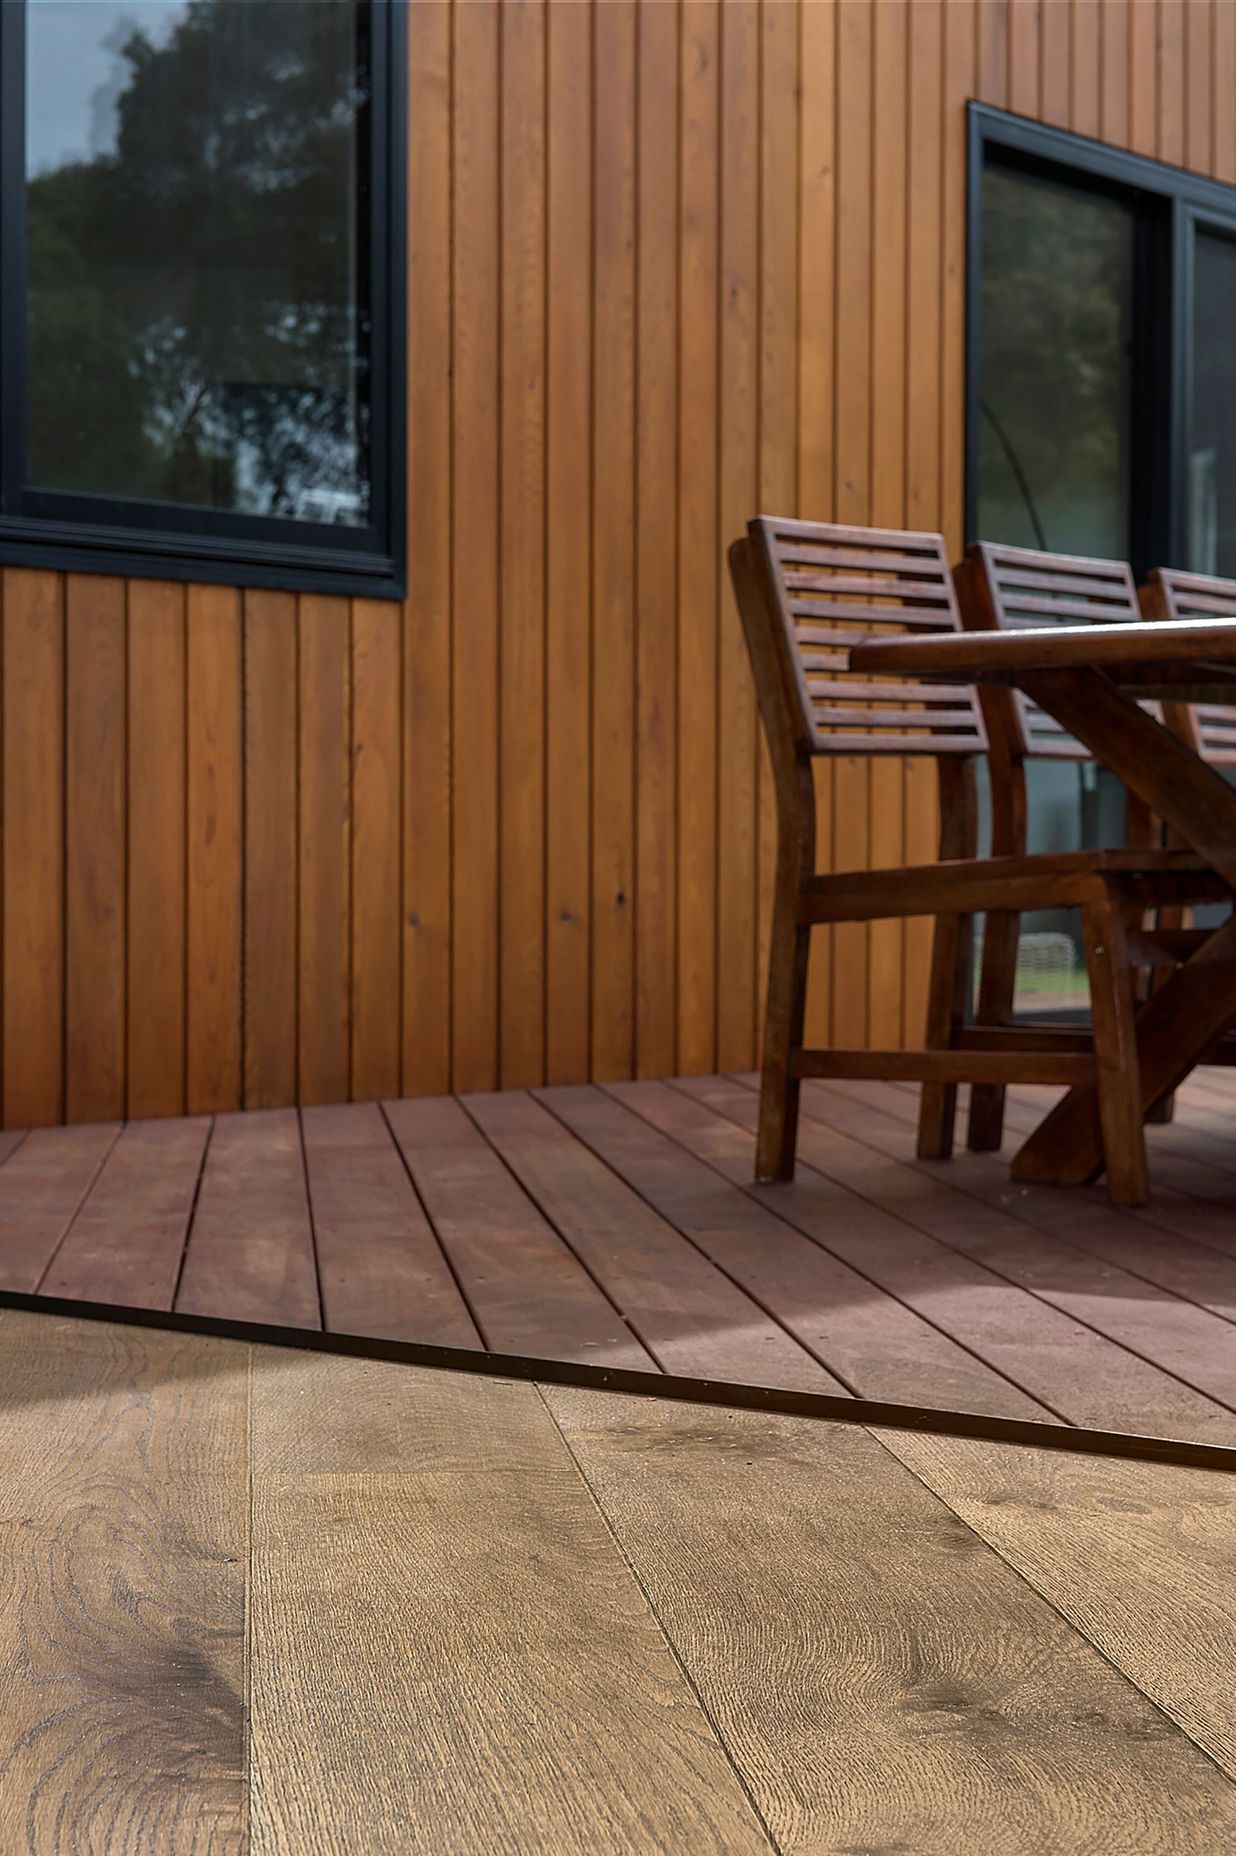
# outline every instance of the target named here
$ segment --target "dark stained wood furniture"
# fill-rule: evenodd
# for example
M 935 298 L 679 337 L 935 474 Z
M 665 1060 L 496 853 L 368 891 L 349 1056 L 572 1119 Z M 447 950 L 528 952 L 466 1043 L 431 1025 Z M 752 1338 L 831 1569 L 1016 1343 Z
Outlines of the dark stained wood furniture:
M 1136 622 L 1141 615 L 1133 574 L 1127 562 L 1076 556 L 980 542 L 972 544 L 953 571 L 962 623 L 967 630 L 1013 630 L 1056 627 L 1063 623 Z M 1084 744 L 1018 689 L 984 685 L 979 696 L 988 732 L 992 814 L 992 855 L 1026 855 L 1028 818 L 1026 766 L 1032 760 L 1083 762 L 1092 758 Z M 1019 914 L 988 914 L 984 933 L 978 1016 L 990 1025 L 1012 1023 L 1020 927 Z M 967 1142 L 972 1151 L 999 1151 L 1003 1131 L 1004 1085 L 978 1085 L 971 1094 Z M 1148 846 L 1152 840 L 1149 817 L 1134 799 L 1127 819 L 1126 842 Z
M 1147 620 L 1166 622 L 1236 616 L 1236 580 L 1190 573 L 1170 568 L 1154 568 L 1139 592 L 1142 613 Z M 1214 766 L 1236 766 L 1236 714 L 1228 707 L 1209 704 L 1168 703 L 1165 707 L 1165 720 L 1193 749 Z
M 967 684 L 1018 689 L 1080 741 L 1192 850 L 1210 875 L 1183 866 L 1176 887 L 1197 892 L 1171 897 L 1166 873 L 1179 851 L 1160 852 L 1155 880 L 1128 885 L 1129 900 L 1147 908 L 1174 901 L 1229 900 L 1236 889 L 1236 793 L 1216 770 L 1143 706 L 1147 698 L 1166 703 L 1236 704 L 1236 618 L 1137 623 L 868 642 L 851 651 L 851 669 L 863 678 L 902 675 L 955 688 Z M 1136 1054 L 1130 1075 L 1140 1092 L 1139 1114 L 1146 1115 L 1180 1083 L 1236 1019 L 1236 920 L 1235 915 L 1204 937 L 1172 975 L 1135 1013 Z M 1107 1129 L 1100 1088 L 1089 1082 L 1073 1088 L 1020 1149 L 1013 1163 L 1014 1178 L 1069 1183 L 1095 1178 L 1101 1169 Z M 1108 1008 L 1095 997 L 1095 1019 Z
M 757 517 L 728 553 L 774 770 L 779 826 L 756 1172 L 762 1182 L 793 1178 L 800 1084 L 804 1077 L 910 1079 L 924 1082 L 918 1153 L 943 1159 L 952 1151 L 957 1083 L 1066 1082 L 1098 1094 L 1110 1197 L 1117 1203 L 1143 1203 L 1148 1190 L 1133 1033 L 1134 1006 L 1124 920 L 1131 898 L 1151 889 L 1168 901 L 1209 878 L 1203 860 L 1187 852 L 1093 851 L 1045 857 L 976 857 L 975 767 L 988 742 L 970 677 L 926 681 L 892 667 L 869 676 L 851 655 L 892 632 L 927 649 L 967 647 L 942 537 Z M 814 925 L 925 915 L 937 918 L 924 1050 L 805 1049 L 804 1012 L 810 931 Z M 933 866 L 824 875 L 815 870 L 816 824 L 812 760 L 826 754 L 933 755 L 940 773 L 940 862 Z M 1082 912 L 1093 1003 L 1093 1035 L 965 1024 L 972 915 L 1075 906 Z

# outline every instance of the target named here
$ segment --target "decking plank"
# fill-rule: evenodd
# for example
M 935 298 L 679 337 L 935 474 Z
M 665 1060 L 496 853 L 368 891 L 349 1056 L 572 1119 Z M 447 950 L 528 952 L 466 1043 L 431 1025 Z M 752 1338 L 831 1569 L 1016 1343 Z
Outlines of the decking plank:
M 4 1164 L 26 1137 L 26 1131 L 18 1129 L 0 1130 L 0 1167 Z
M 42 1293 L 111 1304 L 165 1310 L 172 1308 L 196 1191 L 211 1127 L 209 1116 L 132 1122 L 125 1125 L 38 1286 Z
M 449 1346 L 474 1347 L 483 1344 L 376 1103 L 338 1107 L 306 1108 L 302 1113 L 302 1129 L 325 1328 L 329 1330 Z
M 583 1360 L 642 1370 L 655 1370 L 655 1361 L 454 1097 L 437 1097 L 385 1102 L 384 1114 L 441 1243 L 464 1290 L 486 1346 L 497 1351 Z
M 297 1111 L 285 1108 L 218 1115 L 207 1155 L 175 1305 L 178 1312 L 310 1328 L 321 1327 L 316 1267 Z
M 1211 1852 L 1236 1835 L 1236 1793 L 1211 1761 L 1001 1557 L 863 1429 L 554 1388 L 544 1395 L 780 1849 L 793 1852 L 906 1851 L 963 1856 L 1049 1850 L 1058 1856 L 1124 1849 Z M 1135 1495 L 1141 1465 L 1124 1464 L 1105 1484 L 1102 1467 L 1065 1458 L 1080 1484 Z M 1012 1505 L 1023 1495 L 1018 1475 L 993 1467 L 990 1486 Z M 1193 1636 L 1206 1675 L 1219 1659 Z M 1155 1633 L 1154 1594 L 1144 1578 L 1141 1588 Z M 1200 1583 L 1182 1567 L 1182 1596 Z M 946 1459 L 953 1440 L 931 1439 Z
M 904 1196 L 908 1179 L 922 1181 L 914 1213 L 924 1229 L 1081 1322 L 1236 1412 L 1236 1337 L 1224 1319 L 1053 1235 L 1049 1226 L 1037 1228 L 1033 1244 L 1028 1242 L 1026 1225 L 987 1194 L 978 1200 L 947 1181 L 948 1170 L 914 1158 L 914 1128 L 824 1084 L 803 1090 L 807 1115 L 818 1115 L 831 1128 L 853 1135 L 884 1160 L 882 1193 Z
M 653 1082 L 609 1085 L 605 1092 L 574 1087 L 539 1092 L 540 1099 L 657 1210 L 860 1397 L 938 1405 L 1019 1417 L 1046 1417 L 1046 1410 L 905 1305 L 741 1190 L 737 1184 L 638 1112 L 640 1102 L 654 1101 L 661 1086 Z M 748 1166 L 750 1144 L 732 1124 L 715 1124 L 730 1137 L 730 1158 Z
M 524 1093 L 466 1096 L 464 1104 L 481 1130 L 627 1318 L 640 1339 L 666 1371 L 844 1394 L 847 1389 L 566 1129 L 543 1105 Z
M 1228 1255 L 1194 1237 L 1195 1203 L 1152 1182 L 1155 1193 L 1150 1207 L 1125 1209 L 1111 1206 L 1101 1186 L 1060 1190 L 1048 1186 L 1020 1184 L 1009 1180 L 1006 1160 L 996 1155 L 959 1152 L 946 1170 L 947 1183 L 1108 1262 L 1228 1320 L 1236 1322 L 1236 1235 L 1230 1216 L 1219 1229 L 1229 1237 Z M 917 1126 L 917 1090 L 882 1084 L 853 1085 L 844 1091 L 884 1116 L 909 1126 Z M 1017 1123 L 1017 1104 L 1006 1100 L 1006 1121 L 1011 1128 Z
M 770 1188 L 784 1216 L 812 1219 L 811 1232 L 852 1262 L 856 1247 L 866 1269 L 883 1282 L 895 1266 L 899 1293 L 931 1313 L 932 1318 L 1068 1422 L 1143 1433 L 1229 1442 L 1236 1438 L 1236 1419 L 1225 1407 L 1053 1305 L 988 1263 L 993 1253 L 1014 1268 L 1019 1247 L 1032 1270 L 1036 1247 L 1020 1232 L 999 1251 L 982 1243 L 982 1220 L 948 1228 L 971 1232 L 977 1255 L 926 1230 L 931 1213 L 926 1180 L 856 1138 L 804 1115 L 799 1137 L 800 1177 L 790 1186 Z M 676 1089 L 754 1130 L 758 1104 L 756 1095 L 737 1081 L 719 1079 L 680 1079 Z M 818 1185 L 819 1173 L 869 1200 L 872 1208 L 892 1215 L 876 1238 L 869 1227 L 856 1232 L 835 1220 L 835 1203 Z M 845 1119 L 846 1104 L 838 1100 L 838 1122 Z
M 12 1152 L 0 1173 L 0 1288 L 26 1293 L 34 1293 L 64 1235 L 121 1131 L 118 1123 L 37 1128 Z

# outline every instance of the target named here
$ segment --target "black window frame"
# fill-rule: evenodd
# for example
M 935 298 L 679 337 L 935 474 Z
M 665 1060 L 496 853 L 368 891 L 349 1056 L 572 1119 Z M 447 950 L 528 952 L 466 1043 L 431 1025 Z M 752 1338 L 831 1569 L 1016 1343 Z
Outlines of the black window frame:
M 1194 228 L 1205 223 L 1236 237 L 1236 188 L 1166 163 L 972 101 L 967 106 L 967 195 L 964 480 L 964 528 L 966 545 L 978 539 L 979 384 L 981 367 L 982 181 L 989 164 L 1124 201 L 1134 209 L 1134 377 L 1148 386 L 1135 400 L 1131 450 L 1131 566 L 1139 581 L 1152 566 L 1183 561 L 1187 545 L 1187 470 Z
M 368 254 L 371 519 L 366 527 L 310 523 L 177 505 L 41 490 L 25 484 L 26 152 L 25 146 L 26 0 L 0 0 L 0 564 L 396 599 L 406 596 L 406 293 L 407 45 L 406 0 L 368 0 L 371 100 L 368 112 L 367 171 L 362 183 Z

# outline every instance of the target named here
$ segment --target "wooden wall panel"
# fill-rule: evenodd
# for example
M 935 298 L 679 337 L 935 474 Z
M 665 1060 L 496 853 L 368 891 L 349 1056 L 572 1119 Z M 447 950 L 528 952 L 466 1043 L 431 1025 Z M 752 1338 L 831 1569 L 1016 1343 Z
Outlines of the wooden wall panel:
M 680 68 L 677 11 L 660 0 L 640 0 L 638 29 L 637 272 L 636 337 L 636 728 L 635 1067 L 641 1076 L 667 1076 L 676 1070 L 677 780 L 676 745 L 677 677 L 676 598 L 678 530 L 675 504 L 678 467 L 678 249 L 677 194 Z
M 242 996 L 244 893 L 243 643 L 241 596 L 227 588 L 190 586 L 186 596 L 187 927 L 185 1024 L 187 1105 L 193 1112 L 238 1109 L 243 1099 L 242 1068 L 243 1031 Z
M 297 912 L 299 881 L 297 762 L 299 670 L 296 599 L 284 593 L 249 592 L 244 598 L 244 1106 L 273 1107 L 297 1099 Z
M 409 596 L 403 605 L 7 570 L 0 577 L 0 1092 L 5 1124 L 245 1106 L 752 1066 L 757 1054 L 776 816 L 723 558 L 726 543 L 754 509 L 942 529 L 955 552 L 961 543 L 966 102 L 972 96 L 1236 181 L 1236 4 L 1200 0 L 410 0 Z M 812 1041 L 915 1040 L 920 1030 L 930 925 L 817 932 L 807 1009 Z M 931 763 L 818 768 L 820 866 L 930 858 L 937 826 Z
M 182 584 L 135 580 L 128 588 L 128 778 L 127 1111 L 134 1116 L 179 1112 L 185 1104 L 186 949 L 186 590 Z
M 69 575 L 65 592 L 65 1032 L 66 1118 L 70 1121 L 107 1121 L 125 1113 L 126 949 L 126 586 L 114 577 Z
M 5 1127 L 58 1122 L 64 1114 L 63 1014 L 64 1010 L 64 583 L 54 574 L 8 568 L 0 577 L 0 665 L 3 737 L 0 745 L 3 905 L 0 915 L 3 937 L 0 1070 Z

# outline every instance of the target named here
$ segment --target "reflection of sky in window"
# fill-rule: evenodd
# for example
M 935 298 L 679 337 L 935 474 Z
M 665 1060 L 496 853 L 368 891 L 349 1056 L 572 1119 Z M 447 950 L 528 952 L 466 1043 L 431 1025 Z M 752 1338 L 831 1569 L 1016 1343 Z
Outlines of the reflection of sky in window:
M 27 171 L 33 175 L 72 161 L 87 160 L 115 145 L 115 103 L 127 69 L 119 55 L 119 47 L 136 28 L 156 44 L 162 44 L 188 9 L 187 0 L 30 0 L 27 16 Z

